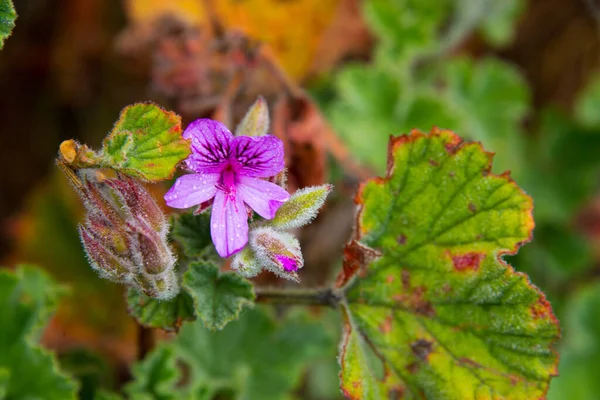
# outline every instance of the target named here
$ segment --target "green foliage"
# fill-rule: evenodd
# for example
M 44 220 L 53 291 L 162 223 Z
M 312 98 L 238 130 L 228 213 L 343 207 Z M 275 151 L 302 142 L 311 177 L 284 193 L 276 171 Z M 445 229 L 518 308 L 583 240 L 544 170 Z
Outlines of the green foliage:
M 19 267 L 14 273 L 4 270 L 0 270 L 0 324 L 2 331 L 0 338 L 0 390 L 3 394 L 2 398 L 13 399 L 41 399 L 56 400 L 75 399 L 77 386 L 74 381 L 60 371 L 53 355 L 38 345 L 43 328 L 57 307 L 58 300 L 64 291 L 62 287 L 58 286 L 42 271 L 29 267 Z
M 374 179 L 362 185 L 357 199 L 360 205 L 357 230 L 359 243 L 348 249 L 343 283 L 346 283 L 344 309 L 347 316 L 346 334 L 342 346 L 342 390 L 351 398 L 382 398 L 402 394 L 411 397 L 468 399 L 486 397 L 539 398 L 545 396 L 551 376 L 556 374 L 557 357 L 551 346 L 559 337 L 557 320 L 542 293 L 529 282 L 526 276 L 517 273 L 501 259 L 502 255 L 516 252 L 520 244 L 530 239 L 533 227 L 532 202 L 506 175 L 495 176 L 490 173 L 491 157 L 478 143 L 464 144 L 451 131 L 434 131 L 428 135 L 417 132 L 390 140 L 390 157 L 393 162 L 386 179 Z M 353 279 L 349 277 L 348 272 L 358 261 L 363 272 Z
M 173 112 L 166 111 L 151 103 L 139 103 L 124 108 L 112 131 L 103 142 L 102 159 L 104 166 L 118 170 L 140 179 L 153 182 L 171 178 L 175 171 L 176 165 L 190 154 L 190 147 L 188 142 L 182 138 L 181 123 L 181 118 Z
M 187 320 L 194 320 L 195 318 L 193 301 L 191 297 L 186 291 L 182 290 L 177 296 L 170 300 L 158 300 L 145 295 L 130 287 L 127 293 L 128 312 L 142 325 L 147 327 L 158 328 L 169 331 L 177 331 L 183 322 Z
M 133 373 L 134 381 L 126 386 L 125 390 L 131 400 L 173 400 L 182 399 L 182 395 L 176 387 L 179 380 L 181 379 L 180 372 L 177 367 L 173 348 L 169 346 L 161 346 L 156 349 L 140 363 L 133 367 Z
M 207 328 L 199 321 L 185 325 L 174 340 L 156 349 L 134 369 L 135 381 L 126 387 L 126 392 L 134 399 L 214 399 L 220 395 L 228 398 L 266 400 L 287 398 L 292 389 L 299 384 L 300 377 L 308 362 L 316 359 L 332 345 L 332 340 L 318 323 L 300 315 L 289 316 L 283 321 L 276 323 L 260 308 L 245 310 L 237 321 L 228 324 L 223 330 L 215 332 Z M 185 380 L 181 379 L 182 373 L 175 368 L 181 363 L 188 374 Z
M 578 292 L 567 306 L 569 311 L 564 321 L 564 329 L 566 336 L 561 347 L 561 361 L 559 367 L 559 376 L 552 383 L 548 397 L 549 400 L 592 400 L 597 398 L 600 391 L 600 381 L 598 377 L 598 363 L 600 359 L 600 347 L 598 343 L 600 336 L 600 283 L 596 283 Z
M 185 255 L 193 259 L 195 259 L 206 255 L 214 248 L 212 242 L 210 231 L 210 214 L 206 213 L 195 215 L 190 213 L 180 215 L 176 218 L 173 224 L 172 237 L 182 245 Z
M 183 287 L 191 295 L 196 314 L 209 330 L 220 330 L 229 322 L 238 318 L 239 314 L 243 307 L 253 305 L 255 296 L 252 284 L 247 280 L 237 274 L 229 272 L 220 273 L 218 267 L 212 264 L 204 262 L 192 262 L 183 276 Z
M 486 41 L 495 46 L 503 46 L 509 44 L 513 37 L 515 24 L 521 14 L 524 10 L 526 5 L 524 0 L 513 0 L 493 1 L 483 1 L 485 10 L 485 17 L 484 15 L 480 31 Z M 469 0 L 463 0 L 463 2 L 476 3 Z
M 10 35 L 15 26 L 15 21 L 17 17 L 12 0 L 0 0 L 0 50 L 3 48 L 4 42 Z
M 600 75 L 596 74 L 592 78 L 581 94 L 575 106 L 575 116 L 577 120 L 585 126 L 590 127 L 600 127 L 600 116 L 598 112 L 600 108 Z

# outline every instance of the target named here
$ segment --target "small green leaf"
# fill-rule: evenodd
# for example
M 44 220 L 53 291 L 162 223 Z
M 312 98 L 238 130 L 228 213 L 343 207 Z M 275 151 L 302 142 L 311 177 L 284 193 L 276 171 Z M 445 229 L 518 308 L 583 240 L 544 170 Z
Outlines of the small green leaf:
M 533 227 L 532 202 L 507 175 L 495 176 L 490 173 L 492 155 L 484 151 L 479 143 L 464 144 L 453 132 L 434 130 L 429 136 L 417 131 L 391 140 L 388 177 L 369 180 L 361 186 L 357 199 L 360 206 L 356 230 L 359 243 L 347 249 L 344 270 L 337 282 L 345 293 L 343 308 L 347 316 L 346 333 L 341 349 L 342 389 L 350 398 L 412 397 L 456 399 L 501 398 L 531 399 L 546 396 L 550 378 L 556 374 L 557 356 L 552 347 L 559 335 L 558 323 L 546 298 L 523 274 L 517 273 L 501 259 L 502 255 L 515 253 L 520 245 L 530 239 Z M 365 359 L 372 370 L 365 372 Z
M 327 184 L 325 185 L 304 188 L 294 193 L 289 200 L 282 204 L 278 210 L 274 218 L 265 224 L 280 229 L 291 229 L 300 227 L 305 225 L 315 218 L 319 210 L 324 203 L 327 196 L 332 189 L 332 185 Z
M 74 381 L 59 370 L 56 360 L 52 354 L 42 348 L 38 344 L 42 329 L 56 309 L 58 299 L 65 290 L 58 286 L 43 271 L 30 267 L 20 267 L 13 273 L 4 269 L 0 271 L 0 325 L 2 333 L 0 337 L 0 390 L 6 399 L 40 399 L 55 400 L 76 399 L 77 386 Z
M 3 48 L 4 42 L 11 34 L 12 31 L 15 26 L 15 22 L 17 15 L 15 11 L 14 6 L 11 0 L 0 0 L 0 50 Z
M 195 262 L 190 264 L 183 278 L 183 285 L 193 298 L 196 314 L 203 322 L 206 327 L 212 330 L 220 330 L 229 322 L 238 318 L 240 312 L 244 306 L 252 306 L 255 296 L 252 284 L 244 278 L 234 273 L 220 273 L 217 266 L 203 262 Z
M 182 138 L 181 118 L 174 113 L 164 110 L 156 105 L 149 103 L 139 103 L 124 108 L 111 133 L 105 139 L 103 143 L 102 161 L 103 166 L 112 168 L 146 181 L 154 182 L 171 178 L 178 163 L 185 159 L 190 153 L 190 143 Z
M 207 212 L 196 215 L 190 213 L 188 214 L 183 214 L 176 218 L 173 224 L 173 228 L 172 235 L 174 239 L 181 243 L 184 253 L 192 259 L 196 259 L 205 255 L 209 252 L 214 249 L 212 242 L 210 230 L 210 216 Z
M 183 290 L 174 298 L 170 300 L 160 300 L 149 297 L 130 287 L 127 294 L 128 311 L 140 324 L 147 327 L 158 328 L 169 331 L 178 331 L 183 321 L 195 319 L 193 301 L 190 295 Z

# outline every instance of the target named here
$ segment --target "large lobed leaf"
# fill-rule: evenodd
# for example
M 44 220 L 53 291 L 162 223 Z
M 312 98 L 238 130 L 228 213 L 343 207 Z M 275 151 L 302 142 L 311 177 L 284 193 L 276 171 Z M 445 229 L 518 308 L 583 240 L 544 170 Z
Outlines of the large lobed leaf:
M 337 283 L 345 292 L 346 331 L 340 352 L 342 390 L 349 398 L 360 399 L 397 398 L 490 399 L 494 398 L 531 399 L 545 396 L 551 376 L 556 375 L 557 357 L 551 347 L 559 335 L 558 323 L 546 298 L 523 274 L 517 273 L 502 260 L 502 255 L 515 253 L 520 245 L 530 239 L 533 227 L 532 202 L 507 175 L 496 176 L 490 173 L 492 155 L 484 151 L 479 143 L 464 144 L 453 132 L 434 129 L 428 136 L 418 131 L 391 140 L 387 178 L 370 180 L 362 185 L 357 198 L 360 208 L 358 215 L 356 241 L 347 248 L 344 269 Z
M 77 386 L 74 381 L 61 372 L 53 355 L 38 345 L 41 331 L 56 308 L 58 300 L 63 290 L 58 286 L 42 271 L 31 267 L 20 267 L 15 273 L 0 269 L 0 398 L 13 399 L 39 399 L 56 400 L 75 399 Z

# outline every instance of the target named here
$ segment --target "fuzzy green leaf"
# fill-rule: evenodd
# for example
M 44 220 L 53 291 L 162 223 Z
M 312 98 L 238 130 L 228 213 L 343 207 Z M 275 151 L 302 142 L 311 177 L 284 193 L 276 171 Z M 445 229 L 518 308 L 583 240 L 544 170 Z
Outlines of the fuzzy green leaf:
M 281 324 L 275 323 L 261 308 L 245 309 L 237 321 L 230 323 L 222 330 L 215 332 L 208 329 L 199 321 L 184 325 L 173 341 L 155 350 L 134 369 L 135 382 L 126 387 L 126 392 L 134 399 L 201 399 L 230 398 L 252 400 L 276 400 L 288 398 L 293 388 L 297 386 L 307 363 L 329 353 L 334 341 L 321 324 L 300 315 L 288 316 Z M 174 365 L 181 365 L 189 375 L 183 380 L 179 379 L 182 373 L 175 370 Z M 180 385 L 174 386 L 178 380 Z
M 183 321 L 194 319 L 194 310 L 193 301 L 190 295 L 183 290 L 174 298 L 170 300 L 160 300 L 149 297 L 130 287 L 127 294 L 128 311 L 140 324 L 147 327 L 158 328 L 169 331 L 177 331 L 181 325 Z
M 40 399 L 55 400 L 76 399 L 76 383 L 60 371 L 53 355 L 40 347 L 38 343 L 44 326 L 55 310 L 59 299 L 64 290 L 58 286 L 43 271 L 28 267 L 20 267 L 14 273 L 4 270 L 0 270 L 0 325 L 2 333 L 0 337 L 0 392 L 5 395 L 1 398 L 14 399 Z
M 557 358 L 551 346 L 559 337 L 557 320 L 542 293 L 530 283 L 526 276 L 516 272 L 502 260 L 502 254 L 514 254 L 520 245 L 530 239 L 533 227 L 532 202 L 507 175 L 495 176 L 490 173 L 492 154 L 484 152 L 479 143 L 464 144 L 453 132 L 434 130 L 429 136 L 415 130 L 409 135 L 392 139 L 390 146 L 391 165 L 386 179 L 374 179 L 362 184 L 357 200 L 361 206 L 358 216 L 357 243 L 347 249 L 344 272 L 338 282 L 345 292 L 344 310 L 347 317 L 346 333 L 341 350 L 342 390 L 351 398 L 377 398 L 395 396 L 456 399 L 503 398 L 527 399 L 544 397 L 551 377 L 556 374 Z M 364 372 L 366 359 L 376 366 Z
M 190 153 L 190 143 L 182 138 L 181 118 L 174 113 L 164 110 L 156 105 L 149 103 L 139 103 L 124 108 L 111 133 L 105 139 L 103 143 L 102 162 L 103 166 L 112 168 L 146 181 L 154 182 L 171 178 L 178 163 L 185 159 Z
M 14 6 L 11 0 L 0 0 L 0 49 L 2 49 L 5 41 L 11 34 L 15 26 L 15 22 L 17 15 L 15 11 Z
M 181 215 L 174 221 L 172 235 L 174 239 L 181 243 L 185 255 L 193 259 L 196 259 L 205 255 L 214 249 L 212 242 L 210 230 L 210 216 L 207 212 L 196 215 L 189 213 Z
M 242 308 L 246 306 L 252 306 L 255 296 L 252 284 L 247 280 L 237 274 L 228 272 L 220 273 L 218 267 L 212 264 L 204 262 L 195 262 L 190 264 L 183 278 L 183 285 L 192 297 L 196 313 L 206 327 L 212 330 L 219 330 L 231 321 L 237 319 Z

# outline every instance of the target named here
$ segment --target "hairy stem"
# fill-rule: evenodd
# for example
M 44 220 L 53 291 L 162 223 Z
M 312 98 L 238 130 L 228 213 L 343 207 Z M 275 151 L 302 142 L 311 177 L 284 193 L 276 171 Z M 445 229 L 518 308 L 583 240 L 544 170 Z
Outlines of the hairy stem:
M 259 287 L 255 288 L 256 298 L 256 302 L 271 304 L 307 305 L 324 306 L 335 308 L 338 306 L 342 298 L 341 294 L 330 288 L 308 289 L 298 289 L 270 288 Z

